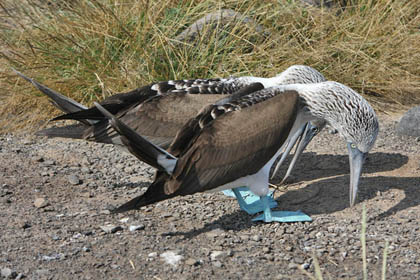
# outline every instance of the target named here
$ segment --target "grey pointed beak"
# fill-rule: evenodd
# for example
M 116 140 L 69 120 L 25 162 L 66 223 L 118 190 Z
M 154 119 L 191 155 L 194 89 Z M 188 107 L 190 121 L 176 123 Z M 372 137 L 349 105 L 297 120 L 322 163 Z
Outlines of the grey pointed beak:
M 274 171 L 271 176 L 270 179 L 273 179 L 278 171 L 280 167 L 293 147 L 300 137 L 304 134 L 307 127 L 308 123 L 299 128 L 296 132 L 288 142 L 286 147 L 281 157 L 276 166 Z
M 352 148 L 350 143 L 348 143 L 349 156 L 350 166 L 350 206 L 353 207 L 355 203 L 357 195 L 359 181 L 363 165 L 364 162 L 367 154 L 362 152 L 356 148 Z

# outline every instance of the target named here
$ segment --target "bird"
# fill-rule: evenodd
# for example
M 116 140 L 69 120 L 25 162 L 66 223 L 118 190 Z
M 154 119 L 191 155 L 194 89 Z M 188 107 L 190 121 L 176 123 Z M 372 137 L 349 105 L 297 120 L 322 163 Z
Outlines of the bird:
M 172 80 L 154 83 L 142 87 L 125 93 L 116 93 L 99 103 L 124 121 L 149 140 L 163 148 L 167 148 L 173 139 L 176 133 L 185 121 L 195 116 L 203 106 L 213 103 L 224 95 L 232 94 L 238 90 L 253 83 L 260 83 L 264 88 L 279 84 L 292 83 L 313 83 L 325 81 L 325 77 L 315 69 L 309 66 L 301 65 L 293 65 L 278 75 L 270 78 L 248 76 L 221 78 L 182 80 Z M 53 105 L 65 113 L 51 120 L 62 120 L 67 119 L 80 121 L 82 124 L 48 128 L 35 133 L 40 136 L 84 139 L 90 141 L 113 144 L 123 147 L 118 134 L 111 129 L 107 121 L 95 106 L 88 108 L 77 102 L 41 84 L 18 71 L 13 70 L 20 76 L 32 84 L 49 97 Z
M 175 80 L 153 83 L 126 93 L 115 94 L 102 101 L 100 104 L 123 121 L 132 127 L 147 139 L 162 148 L 166 149 L 174 138 L 177 132 L 187 120 L 195 116 L 204 105 L 210 104 L 224 96 L 232 94 L 245 87 L 251 85 L 261 88 L 278 84 L 295 83 L 315 83 L 325 81 L 325 77 L 318 71 L 310 66 L 300 65 L 292 65 L 275 77 L 269 78 L 253 77 L 249 76 L 209 79 Z M 41 84 L 18 71 L 13 70 L 20 76 L 32 84 L 49 97 L 53 105 L 66 114 L 57 117 L 52 120 L 72 119 L 82 122 L 80 124 L 49 128 L 37 132 L 38 136 L 73 138 L 112 144 L 124 148 L 119 135 L 112 130 L 108 122 L 95 106 L 88 108 L 77 102 Z M 244 198 L 247 204 L 241 204 L 241 208 L 249 214 L 254 214 L 261 211 L 262 207 L 258 200 L 247 188 L 230 191 L 224 191 L 224 195 L 231 195 L 239 199 Z M 307 143 L 323 128 L 321 124 L 318 129 L 310 130 L 305 136 Z M 286 150 L 288 154 L 296 141 L 290 141 Z M 301 128 L 293 139 L 297 139 L 305 131 Z M 272 207 L 278 206 L 272 197 L 269 202 Z M 290 166 L 288 171 L 294 168 Z M 295 153 L 295 157 L 300 156 Z
M 272 211 L 267 200 L 269 172 L 276 158 L 293 135 L 303 126 L 310 121 L 323 120 L 333 127 L 345 141 L 349 152 L 350 168 L 350 206 L 354 205 L 363 164 L 367 154 L 373 147 L 379 131 L 379 124 L 375 111 L 363 97 L 350 88 L 337 82 L 327 81 L 322 83 L 308 84 L 296 84 L 276 86 L 250 92 L 246 91 L 231 96 L 203 108 L 197 116 L 187 121 L 177 134 L 167 151 L 153 144 L 97 103 L 94 104 L 109 120 L 113 129 L 121 135 L 122 141 L 135 156 L 141 159 L 147 157 L 157 169 L 154 181 L 143 194 L 116 208 L 112 213 L 118 213 L 132 210 L 180 195 L 187 195 L 199 192 L 215 191 L 246 186 L 256 195 L 260 197 L 265 212 L 252 220 L 268 222 L 279 221 L 288 221 L 290 215 L 298 215 L 305 221 L 307 214 L 292 212 Z

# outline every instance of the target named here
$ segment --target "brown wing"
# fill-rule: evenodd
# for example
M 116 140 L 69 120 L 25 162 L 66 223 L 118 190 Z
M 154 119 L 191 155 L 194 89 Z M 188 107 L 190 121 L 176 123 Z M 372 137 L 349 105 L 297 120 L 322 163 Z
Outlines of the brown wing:
M 187 120 L 195 116 L 203 106 L 213 103 L 221 97 L 221 95 L 213 94 L 207 94 L 203 95 L 199 94 L 195 95 L 184 93 L 175 93 L 155 97 L 142 104 L 138 105 L 118 118 L 138 133 L 153 143 L 166 149 L 172 141 L 178 131 Z M 118 135 L 107 122 L 102 125 L 97 125 L 93 127 L 86 134 L 86 139 L 102 142 L 107 139 L 111 139 L 107 142 L 120 135 Z
M 271 159 L 286 140 L 296 118 L 299 101 L 297 91 L 288 91 L 274 96 L 264 101 L 239 110 L 223 114 L 202 129 L 199 136 L 195 138 L 193 143 L 185 143 L 188 148 L 180 152 L 179 158 L 171 180 L 165 184 L 165 193 L 184 195 L 209 190 L 230 182 L 247 175 L 255 174 Z M 177 138 L 171 146 L 176 146 Z
M 221 98 L 222 94 L 232 94 L 248 85 L 244 83 L 234 82 L 237 80 L 233 79 L 205 79 L 170 81 L 153 84 L 142 88 L 142 92 L 148 92 L 148 99 L 133 104 L 139 104 L 135 106 L 127 107 L 124 111 L 112 109 L 123 100 L 123 104 L 131 104 L 128 102 L 137 96 L 133 93 L 126 96 L 123 94 L 116 95 L 114 100 L 113 96 L 100 104 L 137 132 L 153 143 L 163 148 L 167 148 L 170 144 L 178 131 L 187 120 L 196 116 L 202 107 L 213 103 Z M 106 143 L 122 144 L 119 141 L 119 136 L 111 127 L 107 121 L 102 121 L 86 130 L 83 137 L 87 140 Z M 95 106 L 90 109 L 95 116 L 99 113 L 99 119 L 104 117 Z M 136 91 L 140 92 L 140 88 Z

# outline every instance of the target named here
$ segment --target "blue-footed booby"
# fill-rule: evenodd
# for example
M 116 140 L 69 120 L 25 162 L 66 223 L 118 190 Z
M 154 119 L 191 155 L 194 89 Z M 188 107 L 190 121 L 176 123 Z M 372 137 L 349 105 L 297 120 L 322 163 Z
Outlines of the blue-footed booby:
M 276 221 L 288 221 L 290 213 L 271 210 L 267 197 L 268 191 L 269 171 L 276 158 L 292 136 L 308 122 L 314 120 L 323 120 L 336 129 L 346 142 L 349 151 L 350 167 L 350 206 L 354 205 L 364 159 L 375 143 L 379 128 L 378 120 L 374 111 L 365 99 L 348 87 L 336 82 L 324 82 L 313 84 L 296 84 L 271 87 L 255 91 L 244 91 L 219 101 L 202 109 L 198 115 L 186 122 L 166 151 L 150 142 L 110 113 L 99 104 L 94 104 L 110 120 L 110 124 L 121 136 L 122 141 L 134 155 L 141 159 L 148 158 L 151 164 L 158 169 L 154 181 L 144 194 L 133 199 L 113 211 L 117 213 L 135 209 L 180 195 L 185 195 L 208 191 L 215 191 L 246 186 L 256 195 L 259 196 L 264 207 L 264 213 L 254 219 L 267 222 Z
M 180 80 L 171 80 L 164 82 L 153 83 L 144 87 L 125 93 L 116 94 L 103 100 L 100 104 L 154 144 L 167 149 L 177 132 L 187 120 L 195 116 L 203 106 L 210 104 L 223 96 L 232 94 L 243 88 L 252 84 L 261 88 L 279 84 L 296 83 L 313 83 L 325 81 L 324 76 L 312 67 L 301 65 L 293 65 L 275 77 L 269 78 L 251 77 L 247 76 L 235 78 Z M 83 124 L 49 128 L 39 131 L 37 135 L 53 137 L 76 138 L 99 142 L 116 144 L 123 147 L 119 134 L 112 130 L 106 118 L 94 107 L 89 108 L 47 87 L 15 70 L 16 73 L 31 83 L 48 96 L 53 104 L 66 114 L 52 120 L 70 119 L 79 120 Z M 256 196 L 244 189 L 233 190 L 234 196 L 241 200 L 244 195 L 246 203 L 240 203 L 241 208 L 250 214 L 260 212 L 262 208 Z M 299 136 L 304 132 L 303 127 L 290 142 L 286 150 L 288 154 Z M 306 133 L 304 138 L 309 142 L 317 133 Z M 278 204 L 270 198 L 270 204 L 273 208 Z M 293 169 L 294 162 L 289 168 L 288 173 Z M 295 157 L 299 156 L 296 152 Z

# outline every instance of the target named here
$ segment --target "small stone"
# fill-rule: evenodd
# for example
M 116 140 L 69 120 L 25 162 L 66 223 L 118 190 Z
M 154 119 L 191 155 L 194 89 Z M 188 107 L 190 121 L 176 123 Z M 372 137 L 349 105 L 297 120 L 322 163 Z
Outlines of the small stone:
M 69 175 L 68 178 L 69 183 L 73 185 L 78 185 L 82 182 L 81 181 L 78 176 L 74 175 Z
M 210 259 L 213 261 L 220 259 L 223 259 L 227 257 L 228 256 L 227 252 L 221 251 L 212 251 L 210 254 Z
M 271 249 L 269 247 L 265 247 L 262 249 L 263 253 L 267 254 L 270 253 Z
M 48 160 L 43 163 L 46 165 L 52 166 L 55 165 L 55 162 L 52 160 Z
M 166 263 L 171 265 L 173 266 L 177 266 L 179 262 L 183 259 L 183 256 L 178 254 L 177 252 L 173 251 L 167 251 L 163 253 L 160 256 Z
M 291 269 L 295 269 L 299 266 L 297 264 L 293 263 L 289 263 L 288 268 Z
M 44 158 L 40 156 L 35 156 L 34 159 L 35 161 L 40 162 L 44 162 Z
M 149 253 L 148 256 L 149 258 L 153 258 L 157 257 L 157 252 L 151 252 L 153 253 Z
M 293 249 L 293 247 L 289 246 L 288 246 L 284 249 L 287 251 L 291 252 Z
M 49 205 L 49 204 L 46 200 L 45 198 L 36 198 L 34 202 L 34 206 L 37 208 L 43 208 Z
M 124 229 L 120 226 L 110 225 L 106 225 L 104 226 L 100 226 L 101 229 L 106 233 L 114 233 L 120 231 L 121 231 Z
M 186 260 L 185 263 L 187 265 L 194 266 L 199 264 L 200 263 L 196 260 L 192 258 L 190 258 Z
M 37 274 L 39 276 L 45 276 L 49 274 L 50 273 L 49 270 L 45 269 L 37 269 L 39 270 L 35 270 L 35 274 Z
M 2 268 L 1 271 L 1 275 L 3 278 L 7 278 L 14 279 L 16 278 L 17 274 L 16 272 L 9 268 Z
M 66 257 L 66 255 L 62 253 L 54 253 L 50 255 L 46 255 L 42 256 L 42 260 L 47 261 L 60 260 L 64 260 Z
M 23 222 L 21 225 L 22 229 L 27 229 L 31 227 L 31 224 L 27 222 Z
M 420 121 L 420 106 L 419 106 L 411 108 L 408 112 L 407 111 L 401 119 L 397 126 L 396 130 L 398 134 L 403 135 L 407 135 L 416 137 L 420 137 L 420 126 L 418 125 Z
M 262 240 L 261 236 L 257 235 L 253 235 L 252 238 L 253 241 L 258 242 Z
M 214 238 L 222 235 L 225 234 L 225 231 L 219 228 L 212 230 L 206 233 L 206 236 L 209 238 Z
M 125 217 L 119 220 L 121 223 L 127 223 L 129 219 L 129 217 Z
M 305 270 L 309 269 L 310 265 L 309 263 L 303 263 L 300 267 Z
M 220 268 L 224 265 L 219 261 L 215 261 L 214 263 L 213 261 L 213 265 L 218 268 Z
M 52 240 L 57 241 L 62 239 L 57 235 L 56 236 L 55 234 L 51 236 Z
M 146 227 L 142 224 L 138 225 L 130 225 L 129 227 L 129 231 L 133 232 L 134 231 L 146 229 L 144 228 Z

